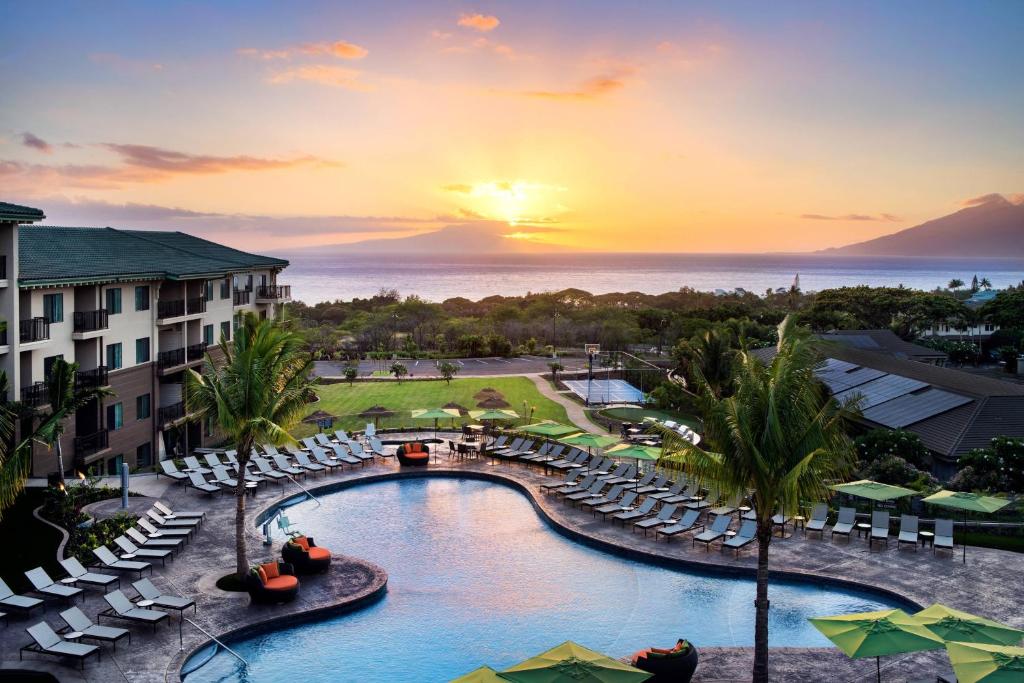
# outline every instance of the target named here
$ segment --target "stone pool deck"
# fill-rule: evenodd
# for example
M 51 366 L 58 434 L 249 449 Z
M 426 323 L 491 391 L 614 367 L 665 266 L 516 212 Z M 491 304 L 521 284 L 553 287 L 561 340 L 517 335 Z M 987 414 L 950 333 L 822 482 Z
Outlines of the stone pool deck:
M 864 540 L 807 538 L 787 527 L 786 538 L 776 538 L 771 551 L 772 568 L 777 576 L 836 582 L 883 591 L 923 607 L 936 601 L 1024 628 L 1024 614 L 1020 611 L 1024 555 L 970 547 L 966 566 L 947 554 L 934 555 L 930 550 L 897 549 L 894 543 L 870 553 Z M 176 560 L 155 567 L 153 581 L 164 590 L 194 597 L 199 605 L 197 617 L 187 616 L 217 636 L 240 633 L 269 620 L 295 617 L 314 618 L 328 611 L 361 606 L 384 591 L 387 570 L 355 558 L 337 557 L 328 575 L 304 579 L 299 600 L 285 607 L 250 607 L 247 595 L 227 595 L 213 586 L 216 579 L 233 567 L 233 500 L 231 496 L 206 497 L 162 477 L 140 476 L 131 479 L 134 492 L 165 501 L 172 507 L 208 510 L 208 520 Z M 708 570 L 753 575 L 756 552 L 751 548 L 739 554 L 693 548 L 686 537 L 667 544 L 600 520 L 539 491 L 539 484 L 553 480 L 535 468 L 477 460 L 449 460 L 443 453 L 426 471 L 400 469 L 394 459 L 301 482 L 314 493 L 379 478 L 428 475 L 477 477 L 501 481 L 528 494 L 539 514 L 559 531 L 582 542 L 635 557 Z M 83 673 L 38 655 L 27 655 L 23 668 L 52 671 L 62 681 L 177 681 L 181 663 L 209 638 L 185 622 L 183 647 L 179 648 L 177 616 L 172 616 L 171 627 L 161 626 L 155 636 L 148 627 L 133 627 L 133 645 L 121 644 L 113 654 L 106 645 L 101 663 L 92 658 Z M 772 681 L 873 681 L 875 665 L 869 660 L 851 661 L 835 648 L 775 648 L 771 656 Z M 749 681 L 752 656 L 751 648 L 700 648 L 700 633 L 685 633 L 702 651 L 695 681 Z M 302 491 L 291 484 L 261 488 L 256 498 L 248 499 L 250 557 L 254 562 L 280 555 L 280 535 L 271 549 L 264 546 L 253 522 L 258 513 Z M 891 681 L 926 678 L 950 668 L 942 651 L 882 659 L 883 677 Z M 0 634 L 3 667 L 18 664 L 18 649 L 29 641 L 22 629 L 44 617 L 53 625 L 61 624 L 55 604 L 29 618 L 13 617 Z M 82 609 L 91 617 L 106 606 L 99 590 L 90 590 Z M 372 680 L 372 673 L 349 678 L 340 671 L 338 680 Z M 131 596 L 130 581 L 121 580 Z

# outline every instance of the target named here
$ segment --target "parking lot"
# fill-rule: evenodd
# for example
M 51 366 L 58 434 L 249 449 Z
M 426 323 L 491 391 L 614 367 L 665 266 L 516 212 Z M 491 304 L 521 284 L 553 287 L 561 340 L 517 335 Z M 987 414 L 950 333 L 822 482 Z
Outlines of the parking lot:
M 548 364 L 552 362 L 552 358 L 540 356 L 523 356 L 508 358 L 493 357 L 475 358 L 447 359 L 459 367 L 458 376 L 487 375 L 510 375 L 532 374 L 550 372 Z M 440 376 L 437 365 L 444 361 L 404 359 L 398 358 L 408 367 L 410 376 Z M 336 361 L 315 361 L 314 374 L 318 376 L 331 377 L 342 376 L 347 363 Z M 373 372 L 382 370 L 386 372 L 393 361 L 368 361 L 364 360 L 359 363 L 360 376 L 370 376 Z M 565 358 L 557 360 L 569 371 L 585 368 L 585 361 L 581 358 Z

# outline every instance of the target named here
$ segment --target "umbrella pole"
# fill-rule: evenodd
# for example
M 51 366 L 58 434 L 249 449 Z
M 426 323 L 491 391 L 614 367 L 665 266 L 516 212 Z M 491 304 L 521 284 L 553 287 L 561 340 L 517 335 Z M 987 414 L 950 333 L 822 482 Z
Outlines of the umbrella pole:
M 881 683 L 880 668 L 880 657 L 876 655 L 876 667 L 877 683 Z
M 965 507 L 964 512 L 964 522 L 962 543 L 963 547 L 963 559 L 962 561 L 965 566 L 966 562 L 966 539 L 967 517 L 967 511 Z

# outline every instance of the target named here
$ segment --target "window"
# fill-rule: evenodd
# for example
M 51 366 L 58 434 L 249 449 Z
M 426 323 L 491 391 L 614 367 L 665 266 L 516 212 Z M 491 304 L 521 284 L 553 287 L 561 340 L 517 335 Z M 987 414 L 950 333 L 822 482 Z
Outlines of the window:
M 63 322 L 63 293 L 56 293 L 54 294 L 47 294 L 43 296 L 43 316 L 48 323 L 54 323 Z
M 214 331 L 214 327 L 211 323 L 203 326 L 203 340 L 207 345 L 211 345 L 214 343 L 213 338 Z
M 107 406 L 107 429 L 114 431 L 120 430 L 123 426 L 123 405 L 121 402 Z
M 107 366 L 112 370 L 116 370 L 122 367 L 122 343 L 116 343 L 107 345 Z
M 253 275 L 249 273 L 246 277 L 246 290 L 248 291 L 252 291 L 253 287 Z
M 147 442 L 138 446 L 136 449 L 136 467 L 147 467 L 152 465 L 152 444 Z
M 139 364 L 149 362 L 150 358 L 150 338 L 148 337 L 137 339 L 135 343 L 136 357 L 136 363 Z
M 265 288 L 268 284 L 268 276 L 265 274 L 261 274 L 260 277 L 260 285 Z
M 239 278 L 237 275 L 232 277 L 234 291 L 238 291 L 239 289 Z
M 106 290 L 106 309 L 109 315 L 120 314 L 122 311 L 121 288 L 111 288 Z
M 150 309 L 150 286 L 135 286 L 135 311 L 144 311 Z
M 207 302 L 213 301 L 213 281 L 206 281 L 204 284 L 204 297 Z
M 151 398 L 150 394 L 144 394 L 136 397 L 136 420 L 144 420 L 151 417 Z
M 46 357 L 43 360 L 43 366 L 44 374 L 43 372 L 44 381 L 49 380 L 52 370 L 52 368 L 55 362 L 56 361 L 63 358 L 63 355 L 56 355 L 52 356 Z
M 231 295 L 231 282 L 229 278 L 224 278 L 220 283 L 220 299 L 228 299 Z
M 120 454 L 112 458 L 107 459 L 106 462 L 107 474 L 110 476 L 116 476 L 120 474 L 121 467 L 123 463 L 123 455 Z
M 231 337 L 231 325 L 230 321 L 225 321 L 220 324 L 221 335 L 224 340 L 230 341 Z

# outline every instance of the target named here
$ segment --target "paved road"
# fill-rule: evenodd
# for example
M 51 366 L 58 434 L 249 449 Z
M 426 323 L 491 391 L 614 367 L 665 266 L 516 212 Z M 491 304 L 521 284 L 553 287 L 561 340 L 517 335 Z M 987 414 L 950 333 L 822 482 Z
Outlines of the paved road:
M 539 356 L 521 356 L 523 357 L 504 358 L 494 357 L 449 359 L 460 368 L 458 376 L 462 377 L 469 376 L 518 375 L 544 373 L 549 371 L 550 358 Z M 411 376 L 440 376 L 436 365 L 441 361 L 400 359 L 409 369 Z M 318 376 L 342 376 L 346 363 L 334 361 L 315 361 L 314 374 Z M 368 376 L 375 371 L 390 366 L 390 361 L 382 363 L 364 360 L 359 363 L 360 375 Z M 568 358 L 559 360 L 567 369 L 584 368 L 584 359 Z

